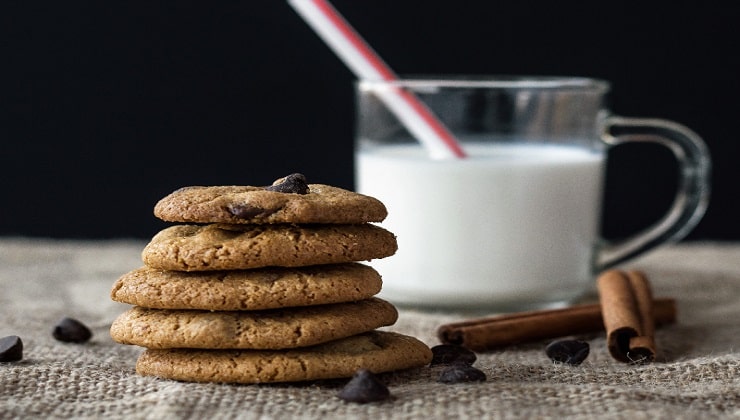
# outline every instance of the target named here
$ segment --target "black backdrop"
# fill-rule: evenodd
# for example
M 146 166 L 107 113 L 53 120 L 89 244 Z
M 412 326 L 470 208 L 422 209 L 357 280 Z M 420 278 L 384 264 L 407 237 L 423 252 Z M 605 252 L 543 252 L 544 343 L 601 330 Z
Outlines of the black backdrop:
M 1 55 L 0 174 L 3 190 L 0 208 L 0 235 L 88 238 L 148 237 L 164 226 L 151 215 L 152 205 L 162 196 L 183 185 L 264 184 L 289 172 L 304 172 L 310 181 L 352 188 L 353 76 L 283 0 L 191 2 L 113 1 L 28 1 L 0 2 Z M 707 141 L 714 158 L 713 197 L 707 214 L 689 239 L 740 239 L 737 217 L 738 144 L 734 128 L 738 115 L 738 12 L 731 2 L 636 1 L 588 2 L 543 1 L 335 0 L 334 4 L 399 74 L 506 74 L 590 76 L 612 81 L 611 109 L 620 115 L 670 118 L 691 127 Z M 669 205 L 675 184 L 672 162 L 666 151 L 628 146 L 613 151 L 609 165 L 604 227 L 606 237 L 620 237 L 642 228 L 662 214 Z

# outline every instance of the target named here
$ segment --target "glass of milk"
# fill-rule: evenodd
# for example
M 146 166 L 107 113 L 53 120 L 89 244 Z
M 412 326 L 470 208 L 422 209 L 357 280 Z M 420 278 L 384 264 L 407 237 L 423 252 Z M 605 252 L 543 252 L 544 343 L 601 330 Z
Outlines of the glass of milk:
M 397 235 L 399 248 L 395 256 L 369 262 L 385 280 L 381 296 L 398 305 L 442 309 L 475 309 L 508 311 L 558 306 L 573 302 L 590 290 L 597 273 L 666 242 L 678 240 L 691 230 L 702 216 L 708 202 L 710 159 L 704 142 L 689 129 L 671 121 L 620 117 L 610 114 L 603 104 L 610 85 L 605 81 L 582 78 L 482 78 L 464 77 L 452 79 L 410 79 L 391 82 L 362 81 L 357 84 L 356 191 L 381 199 L 390 213 L 381 225 Z M 679 186 L 674 204 L 663 219 L 639 234 L 612 244 L 599 237 L 607 149 L 623 142 L 655 142 L 671 149 L 679 162 Z M 454 135 L 468 156 L 460 159 L 434 159 L 389 110 L 376 93 L 388 88 L 405 89 L 417 96 Z

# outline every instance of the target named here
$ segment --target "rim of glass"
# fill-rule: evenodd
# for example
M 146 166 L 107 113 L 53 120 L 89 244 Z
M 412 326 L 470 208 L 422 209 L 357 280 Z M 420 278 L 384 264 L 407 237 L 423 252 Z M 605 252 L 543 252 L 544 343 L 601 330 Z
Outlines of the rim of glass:
M 359 87 L 368 89 L 383 86 L 391 86 L 413 88 L 484 88 L 507 89 L 541 89 L 545 90 L 570 89 L 592 91 L 599 93 L 607 92 L 610 87 L 609 82 L 600 79 L 584 77 L 538 76 L 491 76 L 469 75 L 456 75 L 454 76 L 411 76 L 393 80 L 361 80 L 357 82 Z

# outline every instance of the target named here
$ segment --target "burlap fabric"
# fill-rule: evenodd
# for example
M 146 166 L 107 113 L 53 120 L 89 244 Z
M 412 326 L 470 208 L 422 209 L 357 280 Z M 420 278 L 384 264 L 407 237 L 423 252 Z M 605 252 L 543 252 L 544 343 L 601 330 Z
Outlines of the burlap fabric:
M 343 381 L 304 384 L 244 386 L 182 383 L 135 375 L 134 364 L 141 349 L 112 342 L 107 331 L 112 320 L 129 306 L 109 301 L 109 290 L 116 277 L 141 265 L 139 254 L 145 243 L 134 241 L 54 241 L 7 238 L 0 240 L 0 336 L 20 335 L 26 345 L 22 362 L 0 363 L 0 418 L 105 418 L 109 419 L 220 418 L 560 418 L 740 418 L 740 244 L 694 243 L 666 247 L 628 265 L 648 272 L 656 295 L 677 297 L 680 311 L 678 324 L 658 330 L 657 339 L 663 361 L 645 366 L 626 365 L 612 360 L 606 351 L 603 333 L 587 337 L 593 349 L 585 364 L 576 367 L 554 364 L 544 355 L 544 343 L 533 343 L 479 355 L 476 365 L 490 378 L 484 383 L 445 385 L 436 382 L 437 368 L 426 368 L 383 376 L 395 399 L 366 405 L 345 403 L 335 396 Z M 431 346 L 438 343 L 434 332 L 439 324 L 464 319 L 464 314 L 422 312 L 402 308 L 399 322 L 390 329 L 417 336 Z M 49 333 L 58 319 L 64 316 L 79 318 L 94 330 L 93 341 L 82 345 L 57 342 Z

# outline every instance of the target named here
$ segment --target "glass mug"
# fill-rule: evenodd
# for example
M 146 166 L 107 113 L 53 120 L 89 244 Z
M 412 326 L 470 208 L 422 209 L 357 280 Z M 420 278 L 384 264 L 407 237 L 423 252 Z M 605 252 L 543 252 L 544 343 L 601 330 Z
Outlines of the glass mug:
M 591 289 L 597 273 L 661 245 L 684 237 L 701 219 L 709 200 L 710 158 L 704 142 L 688 128 L 667 120 L 614 117 L 603 106 L 609 83 L 589 78 L 497 78 L 479 79 L 466 78 L 438 80 L 358 81 L 355 159 L 356 191 L 381 199 L 390 213 L 381 225 L 397 235 L 399 248 L 394 256 L 369 262 L 384 278 L 382 296 L 395 304 L 434 308 L 461 308 L 507 311 L 560 306 L 578 299 Z M 666 215 L 648 229 L 622 241 L 608 242 L 599 236 L 607 149 L 624 142 L 654 142 L 672 150 L 679 165 L 679 182 L 675 200 Z M 380 100 L 378 92 L 389 89 L 406 89 L 425 103 L 435 116 L 453 133 L 468 157 L 461 159 L 433 159 Z

